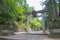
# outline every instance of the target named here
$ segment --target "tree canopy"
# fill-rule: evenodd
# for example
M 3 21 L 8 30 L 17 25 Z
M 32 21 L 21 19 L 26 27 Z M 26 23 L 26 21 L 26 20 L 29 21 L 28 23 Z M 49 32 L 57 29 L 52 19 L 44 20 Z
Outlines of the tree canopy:
M 24 12 L 27 11 L 25 12 L 29 11 L 31 12 L 32 10 L 31 9 L 33 8 L 29 7 L 27 3 L 26 4 L 26 0 L 0 0 L 0 23 L 2 23 L 8 20 L 9 19 L 20 20 L 20 21 L 25 18 L 25 16 L 23 12 Z M 30 11 L 30 10 L 31 10 L 31 11 Z

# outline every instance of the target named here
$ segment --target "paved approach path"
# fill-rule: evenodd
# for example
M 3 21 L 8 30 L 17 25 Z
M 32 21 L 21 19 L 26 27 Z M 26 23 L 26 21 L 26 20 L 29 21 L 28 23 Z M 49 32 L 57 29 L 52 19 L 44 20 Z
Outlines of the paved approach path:
M 16 34 L 18 35 L 8 36 L 0 36 L 0 38 L 5 38 L 7 38 L 3 40 L 8 40 L 6 39 L 11 40 L 60 40 L 60 39 L 54 38 L 50 38 L 46 35 L 35 35 L 23 34 Z M 0 39 L 0 40 L 1 40 L 2 39 Z

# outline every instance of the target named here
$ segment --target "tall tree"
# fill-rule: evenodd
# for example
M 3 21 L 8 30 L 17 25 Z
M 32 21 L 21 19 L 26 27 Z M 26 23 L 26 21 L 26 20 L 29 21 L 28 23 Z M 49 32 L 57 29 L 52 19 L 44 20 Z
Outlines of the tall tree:
M 58 15 L 56 5 L 56 1 L 55 0 L 51 0 L 52 4 L 53 11 L 54 15 L 54 17 L 58 17 Z

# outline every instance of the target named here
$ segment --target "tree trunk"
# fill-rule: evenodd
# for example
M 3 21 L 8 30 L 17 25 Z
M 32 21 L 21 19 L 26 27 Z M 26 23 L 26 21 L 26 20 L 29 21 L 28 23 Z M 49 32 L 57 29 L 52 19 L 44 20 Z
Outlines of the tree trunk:
M 53 11 L 55 19 L 57 17 L 58 17 L 57 9 L 56 8 L 56 4 L 55 0 L 51 0 L 52 4 Z

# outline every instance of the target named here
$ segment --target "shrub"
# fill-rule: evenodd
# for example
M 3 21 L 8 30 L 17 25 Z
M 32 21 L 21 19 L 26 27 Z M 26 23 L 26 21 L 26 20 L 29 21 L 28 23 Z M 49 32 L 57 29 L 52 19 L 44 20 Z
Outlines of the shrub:
M 51 20 L 53 21 L 49 22 L 48 28 L 51 29 L 60 29 L 60 18 L 55 18 L 53 19 Z

